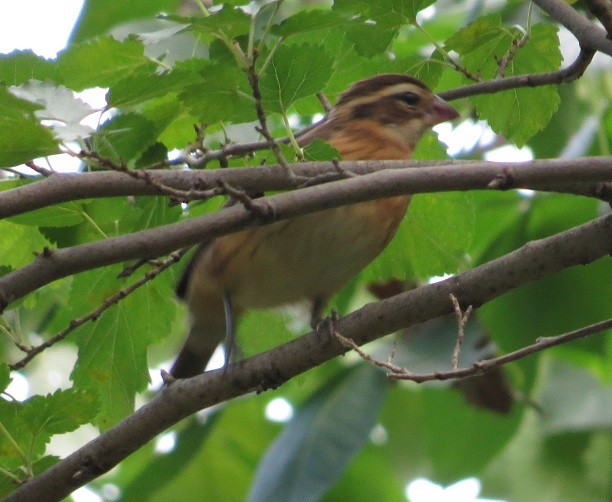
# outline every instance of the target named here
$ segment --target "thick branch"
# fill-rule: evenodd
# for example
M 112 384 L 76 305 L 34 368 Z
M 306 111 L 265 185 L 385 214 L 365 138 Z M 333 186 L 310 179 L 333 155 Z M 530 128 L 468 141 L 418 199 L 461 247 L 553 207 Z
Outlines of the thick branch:
M 281 166 L 255 167 L 250 169 L 234 168 L 200 171 L 170 171 L 160 170 L 146 171 L 154 183 L 148 183 L 143 179 L 135 179 L 119 172 L 101 172 L 56 174 L 32 183 L 0 193 L 0 219 L 59 203 L 90 198 L 135 195 L 159 195 L 163 193 L 158 184 L 182 191 L 196 190 L 201 191 L 216 188 L 223 182 L 251 193 L 298 188 L 300 182 L 296 179 L 325 177 L 329 181 L 343 178 L 342 172 L 331 162 L 291 163 L 291 169 L 295 176 L 290 178 Z M 522 174 L 512 186 L 524 188 L 538 188 L 553 187 L 561 183 L 612 181 L 612 157 L 589 157 L 578 159 L 546 159 L 520 163 L 503 163 L 479 161 L 347 161 L 339 163 L 343 171 L 358 174 L 366 174 L 386 170 L 420 168 L 414 175 L 417 180 L 430 175 L 434 180 L 443 177 L 473 179 L 480 177 L 495 176 L 505 171 Z M 585 187 L 585 194 L 602 197 Z M 436 169 L 422 169 L 429 166 Z M 537 187 L 533 183 L 542 183 Z
M 612 56 L 612 41 L 606 38 L 607 35 L 605 31 L 578 12 L 568 4 L 561 0 L 533 0 L 533 2 L 549 14 L 554 19 L 567 28 L 577 39 L 582 47 L 589 48 L 593 50 L 597 50 Z
M 445 170 L 430 168 L 400 170 L 395 169 L 328 183 L 254 200 L 252 210 L 239 205 L 193 219 L 87 244 L 41 253 L 29 265 L 0 277 L 0 312 L 12 302 L 50 282 L 83 271 L 131 259 L 151 259 L 190 245 L 239 230 L 254 224 L 268 223 L 320 210 L 362 201 L 410 193 L 414 193 L 491 188 L 504 189 L 545 183 L 552 179 L 559 184 L 570 179 L 587 181 L 612 179 L 612 162 L 610 158 L 590 158 L 591 164 L 589 170 L 570 167 L 573 160 L 543 169 L 538 167 L 538 162 L 523 164 L 504 163 L 493 166 L 458 166 Z
M 310 333 L 274 349 L 232 365 L 226 370 L 211 371 L 187 380 L 178 380 L 163 389 L 154 399 L 117 425 L 16 490 L 6 498 L 6 502 L 29 500 L 60 500 L 72 491 L 110 469 L 171 425 L 199 410 L 240 395 L 277 385 L 347 351 L 338 341 L 321 331 Z M 458 276 L 373 303 L 335 322 L 335 329 L 360 345 L 400 329 L 452 312 L 453 308 L 448 295 L 455 295 L 464 307 L 468 305 L 478 306 L 510 290 L 574 265 L 589 263 L 612 252 L 612 214 L 603 217 L 547 238 L 532 242 L 513 252 Z
M 585 0 L 585 3 L 592 14 L 599 19 L 608 34 L 608 38 L 612 38 L 612 2 L 609 0 Z

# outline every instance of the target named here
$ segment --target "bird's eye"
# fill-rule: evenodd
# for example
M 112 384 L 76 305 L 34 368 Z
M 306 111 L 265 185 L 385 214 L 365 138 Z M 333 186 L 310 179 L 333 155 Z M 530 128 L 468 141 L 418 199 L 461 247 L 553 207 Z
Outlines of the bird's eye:
M 411 92 L 407 91 L 397 95 L 396 98 L 412 106 L 418 104 L 421 98 L 418 94 Z

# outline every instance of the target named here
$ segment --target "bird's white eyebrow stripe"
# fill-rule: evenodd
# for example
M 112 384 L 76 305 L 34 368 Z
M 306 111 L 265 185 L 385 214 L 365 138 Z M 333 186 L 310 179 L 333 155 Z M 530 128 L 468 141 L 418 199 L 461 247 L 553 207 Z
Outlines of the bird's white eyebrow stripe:
M 420 95 L 425 90 L 420 87 L 409 83 L 401 83 L 395 85 L 386 87 L 370 95 L 358 97 L 350 100 L 348 104 L 353 107 L 368 103 L 372 103 L 383 97 L 393 96 L 405 92 L 414 92 Z

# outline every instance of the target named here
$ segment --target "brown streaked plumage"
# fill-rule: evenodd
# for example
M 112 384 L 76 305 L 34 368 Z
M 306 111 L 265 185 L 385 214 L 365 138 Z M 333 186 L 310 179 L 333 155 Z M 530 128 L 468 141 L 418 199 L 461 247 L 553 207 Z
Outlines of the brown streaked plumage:
M 394 235 L 408 207 L 410 196 L 402 196 L 355 204 L 318 212 L 221 237 L 200 247 L 179 286 L 179 294 L 187 303 L 191 317 L 189 336 L 171 370 L 172 375 L 181 379 L 200 373 L 216 347 L 225 338 L 226 328 L 223 297 L 230 298 L 235 319 L 246 309 L 268 308 L 304 300 L 313 301 L 313 315 L 319 314 L 325 302 L 384 249 Z M 385 74 L 358 81 L 342 94 L 325 122 L 302 137 L 300 141 L 302 146 L 317 138 L 324 139 L 337 149 L 345 160 L 381 160 L 408 159 L 422 133 L 432 125 L 458 117 L 455 110 L 431 92 L 423 83 L 409 76 L 397 74 Z

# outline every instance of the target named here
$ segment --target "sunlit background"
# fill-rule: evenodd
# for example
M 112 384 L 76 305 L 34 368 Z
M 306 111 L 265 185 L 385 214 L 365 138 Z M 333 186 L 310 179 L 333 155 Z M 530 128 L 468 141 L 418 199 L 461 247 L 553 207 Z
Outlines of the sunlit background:
M 82 0 L 23 0 L 19 2 L 3 2 L 0 20 L 0 53 L 9 53 L 16 49 L 29 49 L 46 58 L 53 58 L 64 48 L 82 5 Z M 67 374 L 57 369 L 71 367 L 75 355 L 67 347 L 57 347 L 47 351 L 47 366 L 39 366 L 29 381 L 14 371 L 13 380 L 8 391 L 15 399 L 23 400 L 35 393 L 45 393 L 70 386 Z M 469 478 L 447 487 L 442 487 L 426 479 L 416 479 L 407 485 L 405 491 L 406 498 L 412 502 L 429 502 L 486 501 L 479 497 L 480 483 L 476 478 Z M 464 151 L 491 146 L 497 137 L 485 122 L 467 119 L 455 125 L 445 123 L 434 128 L 443 142 L 447 144 L 449 154 L 455 156 Z M 71 434 L 61 436 L 49 445 L 49 453 L 64 456 L 98 434 L 92 426 L 82 428 Z M 487 150 L 484 157 L 489 160 L 518 161 L 530 160 L 534 156 L 529 148 L 518 149 L 510 144 Z M 291 419 L 294 411 L 292 404 L 284 398 L 275 398 L 270 401 L 265 411 L 267 420 L 285 422 Z M 59 170 L 74 170 L 80 162 L 63 154 L 48 159 L 50 167 Z M 79 93 L 79 97 L 97 109 L 104 108 L 104 89 Z M 157 437 L 156 452 L 161 455 L 173 450 L 175 442 L 175 433 L 169 432 Z M 103 499 L 87 488 L 82 488 L 73 493 L 73 500 L 80 502 L 97 502 Z M 378 445 L 387 441 L 386 431 L 379 425 L 372 430 L 371 441 Z M 118 488 L 112 485 L 106 485 L 103 495 L 105 500 L 113 500 L 120 496 Z M 160 385 L 159 370 L 155 368 L 151 373 L 153 388 Z M 431 6 L 420 14 L 425 19 L 435 16 L 435 7 Z M 99 115 L 87 118 L 87 124 L 94 127 L 99 119 Z M 224 355 L 220 351 L 212 364 L 220 365 Z

